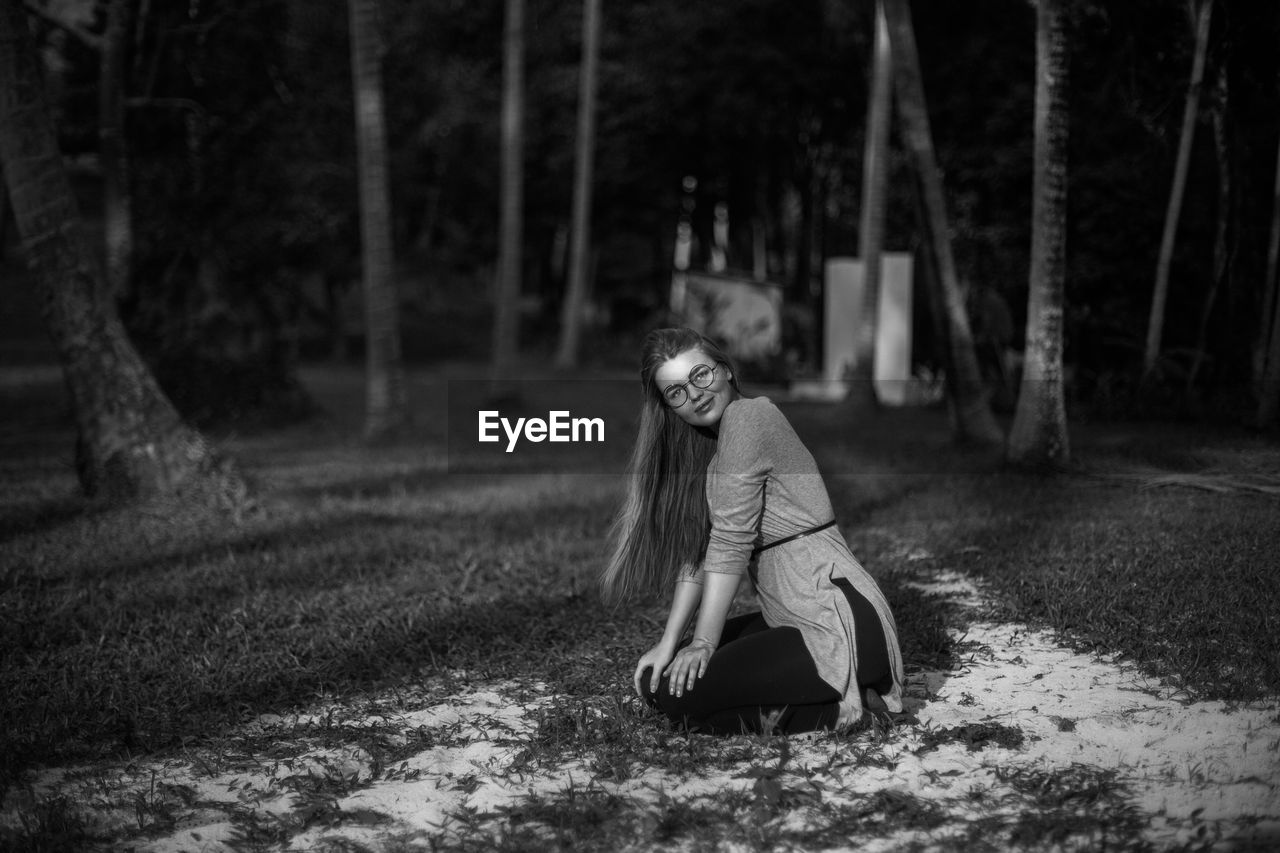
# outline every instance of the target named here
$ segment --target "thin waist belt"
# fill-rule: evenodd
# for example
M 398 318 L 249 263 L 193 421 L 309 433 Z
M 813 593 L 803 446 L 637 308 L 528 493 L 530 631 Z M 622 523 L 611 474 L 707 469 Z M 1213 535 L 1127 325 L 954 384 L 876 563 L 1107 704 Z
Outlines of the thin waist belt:
M 822 531 L 836 525 L 836 519 L 831 520 L 818 526 L 809 528 L 759 547 L 753 548 L 752 553 L 753 557 L 758 555 L 764 551 Z

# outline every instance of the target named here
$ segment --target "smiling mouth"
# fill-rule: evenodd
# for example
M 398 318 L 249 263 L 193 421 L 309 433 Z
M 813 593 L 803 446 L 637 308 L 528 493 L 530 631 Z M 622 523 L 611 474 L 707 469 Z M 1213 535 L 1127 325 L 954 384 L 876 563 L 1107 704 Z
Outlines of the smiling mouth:
M 709 398 L 707 401 L 695 407 L 694 411 L 699 414 L 704 414 L 714 405 L 714 398 Z

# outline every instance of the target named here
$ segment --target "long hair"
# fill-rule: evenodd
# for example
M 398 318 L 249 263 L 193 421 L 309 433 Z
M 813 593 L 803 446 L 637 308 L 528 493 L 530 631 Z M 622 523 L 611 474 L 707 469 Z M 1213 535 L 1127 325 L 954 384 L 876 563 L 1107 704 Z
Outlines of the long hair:
M 710 525 L 705 490 L 707 466 L 716 451 L 716 436 L 711 430 L 686 424 L 663 400 L 655 379 L 656 370 L 667 361 L 692 348 L 729 368 L 731 385 L 738 390 L 737 375 L 731 360 L 714 342 L 687 327 L 651 331 L 643 341 L 640 376 L 644 395 L 638 433 L 629 468 L 627 494 L 612 528 L 613 553 L 600 578 L 604 600 L 615 603 L 637 594 L 656 591 L 675 579 L 682 570 L 699 566 L 704 557 Z

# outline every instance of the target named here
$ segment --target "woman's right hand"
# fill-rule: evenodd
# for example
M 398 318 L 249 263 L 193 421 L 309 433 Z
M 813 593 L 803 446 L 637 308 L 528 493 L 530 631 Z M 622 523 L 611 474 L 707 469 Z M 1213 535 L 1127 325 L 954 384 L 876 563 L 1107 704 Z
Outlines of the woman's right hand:
M 659 685 L 662 673 L 674 657 L 674 648 L 668 644 L 660 642 L 640 657 L 633 676 L 633 683 L 638 696 L 645 699 L 645 694 L 642 688 L 641 679 L 646 668 L 651 669 L 650 682 L 650 693 L 656 693 Z

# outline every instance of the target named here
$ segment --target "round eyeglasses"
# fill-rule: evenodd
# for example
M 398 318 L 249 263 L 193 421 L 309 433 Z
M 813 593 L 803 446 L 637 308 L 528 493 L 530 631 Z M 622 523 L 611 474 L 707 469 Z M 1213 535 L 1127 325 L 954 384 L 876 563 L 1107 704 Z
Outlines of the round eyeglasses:
M 662 396 L 666 404 L 672 408 L 677 408 L 685 403 L 688 398 L 687 386 L 691 385 L 699 389 L 706 389 L 713 383 L 719 364 L 713 366 L 697 365 L 690 371 L 688 382 L 667 386 L 662 392 Z

